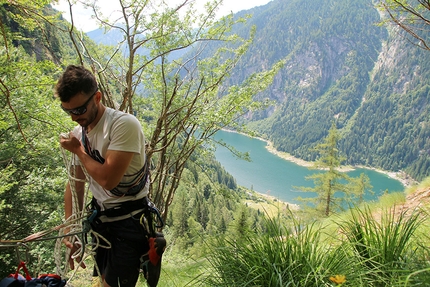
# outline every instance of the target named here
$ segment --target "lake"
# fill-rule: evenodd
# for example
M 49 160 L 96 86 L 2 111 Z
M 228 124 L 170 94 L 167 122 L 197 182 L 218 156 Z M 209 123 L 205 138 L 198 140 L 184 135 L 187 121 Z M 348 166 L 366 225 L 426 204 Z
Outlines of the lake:
M 224 131 L 219 131 L 215 136 L 216 141 L 222 139 L 225 143 L 232 146 L 240 152 L 248 152 L 251 158 L 251 162 L 235 158 L 227 148 L 221 146 L 217 147 L 215 154 L 216 158 L 221 164 L 236 180 L 238 185 L 251 189 L 262 194 L 266 194 L 277 198 L 282 201 L 299 204 L 300 202 L 295 199 L 298 197 L 314 196 L 312 193 L 306 193 L 299 191 L 293 187 L 302 186 L 314 187 L 313 180 L 306 180 L 306 177 L 319 171 L 312 170 L 282 158 L 269 152 L 266 148 L 266 142 L 261 140 L 236 133 Z M 374 195 L 370 194 L 365 194 L 365 200 L 367 201 L 375 199 L 384 193 L 385 189 L 389 192 L 403 191 L 404 187 L 401 182 L 390 177 L 382 173 L 368 169 L 358 168 L 346 174 L 352 177 L 358 177 L 361 173 L 365 173 L 369 177 Z

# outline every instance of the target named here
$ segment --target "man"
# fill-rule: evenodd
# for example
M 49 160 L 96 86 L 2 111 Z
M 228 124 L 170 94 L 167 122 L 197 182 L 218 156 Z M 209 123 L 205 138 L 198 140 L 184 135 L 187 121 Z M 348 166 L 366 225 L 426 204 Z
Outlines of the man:
M 93 230 L 99 233 L 109 241 L 111 248 L 96 248 L 96 263 L 98 268 L 94 267 L 94 276 L 102 276 L 104 287 L 122 287 L 135 286 L 138 279 L 140 260 L 141 255 L 148 251 L 148 233 L 139 222 L 147 203 L 146 198 L 149 188 L 147 173 L 145 162 L 144 135 L 139 121 L 132 115 L 106 107 L 101 102 L 102 94 L 98 87 L 95 77 L 90 71 L 81 66 L 70 65 L 66 69 L 56 85 L 56 95 L 60 98 L 62 109 L 71 116 L 72 120 L 80 124 L 66 137 L 61 137 L 60 144 L 63 148 L 73 153 L 87 172 L 89 176 L 89 187 L 93 196 L 93 208 L 98 211 L 98 218 L 92 226 Z M 72 213 L 72 196 L 70 184 L 74 184 L 78 197 L 80 208 L 83 209 L 84 182 L 77 181 L 67 183 L 65 194 L 65 215 L 67 219 Z M 73 251 L 77 248 L 66 238 L 64 244 Z M 85 178 L 82 169 L 77 169 L 79 178 Z M 74 266 L 73 258 L 69 260 L 72 270 Z

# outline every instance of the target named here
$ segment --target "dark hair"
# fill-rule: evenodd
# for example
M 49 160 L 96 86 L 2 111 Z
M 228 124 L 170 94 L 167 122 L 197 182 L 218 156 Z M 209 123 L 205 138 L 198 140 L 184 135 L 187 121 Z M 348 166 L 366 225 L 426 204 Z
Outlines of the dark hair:
M 88 94 L 86 95 L 90 96 L 98 89 L 97 82 L 94 75 L 87 69 L 82 66 L 69 65 L 61 76 L 57 83 L 55 87 L 55 93 L 57 97 L 59 97 L 62 102 L 69 102 L 71 98 L 80 93 Z

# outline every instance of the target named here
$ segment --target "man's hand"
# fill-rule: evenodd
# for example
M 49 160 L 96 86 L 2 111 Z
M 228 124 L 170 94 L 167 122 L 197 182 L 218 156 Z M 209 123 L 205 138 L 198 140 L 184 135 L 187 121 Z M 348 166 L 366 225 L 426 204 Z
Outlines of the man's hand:
M 73 243 L 68 240 L 68 238 L 64 238 L 63 241 L 63 243 L 66 247 L 70 249 L 70 253 L 68 257 L 68 262 L 71 269 L 72 270 L 74 270 L 74 261 L 76 260 L 79 265 L 84 269 L 86 268 L 86 266 L 81 257 L 77 255 L 77 252 L 80 252 L 81 246 L 81 244 L 77 243 L 78 242 Z
M 60 145 L 65 149 L 75 154 L 77 154 L 83 147 L 78 139 L 70 133 L 69 135 L 68 133 L 68 137 L 63 136 L 60 136 Z

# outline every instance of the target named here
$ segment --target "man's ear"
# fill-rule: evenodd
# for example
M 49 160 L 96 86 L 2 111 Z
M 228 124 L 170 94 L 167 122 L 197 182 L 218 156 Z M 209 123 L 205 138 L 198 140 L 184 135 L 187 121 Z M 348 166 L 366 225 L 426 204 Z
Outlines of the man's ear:
M 102 94 L 100 90 L 98 90 L 95 95 L 97 102 L 98 104 L 100 102 L 102 98 Z

